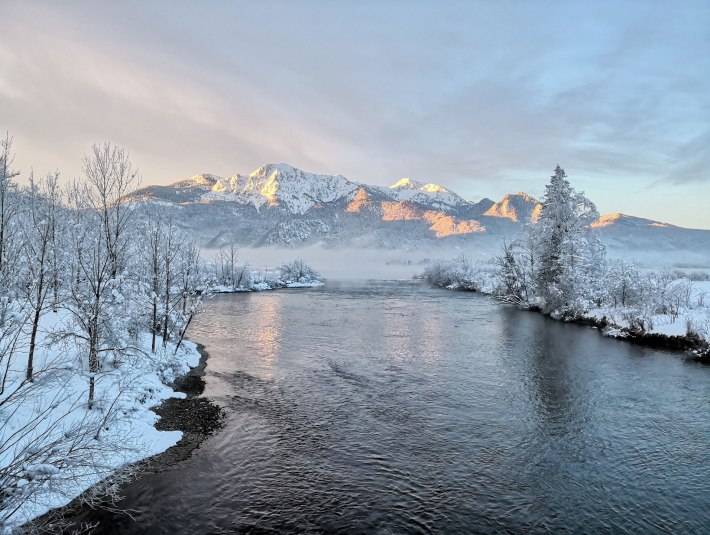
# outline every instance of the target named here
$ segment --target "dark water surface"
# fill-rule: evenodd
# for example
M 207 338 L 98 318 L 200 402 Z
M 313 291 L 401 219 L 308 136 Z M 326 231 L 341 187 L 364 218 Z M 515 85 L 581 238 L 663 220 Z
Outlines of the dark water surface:
M 123 516 L 104 517 L 101 533 L 225 533 L 240 532 L 517 533 L 558 532 L 581 533 L 710 533 L 710 368 L 684 360 L 681 356 L 603 338 L 594 329 L 561 323 L 489 301 L 481 296 L 433 289 L 411 282 L 364 282 L 360 284 L 333 283 L 323 289 L 220 296 L 212 301 L 190 330 L 191 338 L 204 344 L 209 354 L 206 393 L 227 409 L 226 426 L 185 461 L 164 472 L 146 476 L 127 487 L 124 507 L 137 509 L 136 522 Z

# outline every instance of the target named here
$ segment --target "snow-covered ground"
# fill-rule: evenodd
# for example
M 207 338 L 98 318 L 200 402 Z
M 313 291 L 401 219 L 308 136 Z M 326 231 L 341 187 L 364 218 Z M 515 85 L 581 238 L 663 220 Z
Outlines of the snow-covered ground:
M 0 400 L 4 420 L 0 429 L 0 470 L 14 474 L 8 487 L 1 490 L 16 499 L 5 500 L 15 511 L 0 511 L 5 518 L 0 523 L 0 530 L 9 533 L 15 528 L 52 509 L 63 506 L 87 489 L 104 480 L 123 467 L 164 451 L 178 442 L 183 434 L 179 431 L 158 431 L 154 426 L 159 417 L 151 409 L 167 398 L 185 396 L 166 385 L 199 363 L 200 356 L 193 342 L 184 341 L 177 352 L 173 342 L 151 354 L 149 335 L 139 336 L 134 346 L 118 360 L 105 361 L 101 372 L 96 375 L 96 404 L 90 411 L 87 405 L 89 378 L 81 361 L 87 357 L 78 352 L 72 337 L 66 335 L 70 330 L 69 314 L 63 310 L 46 313 L 42 319 L 34 368 L 36 375 L 32 385 L 25 382 L 27 349 L 17 351 L 13 357 Z
M 277 289 L 292 288 L 311 288 L 322 287 L 325 283 L 321 281 L 309 281 L 305 282 L 293 281 L 286 282 L 282 281 L 263 281 L 253 282 L 247 286 L 241 286 L 235 287 L 228 285 L 220 284 L 212 287 L 211 291 L 215 293 L 230 293 L 253 292 L 265 291 Z
M 583 317 L 590 319 L 598 320 L 605 318 L 611 327 L 605 330 L 606 335 L 616 337 L 627 337 L 629 330 L 634 328 L 633 323 L 642 317 L 646 322 L 646 332 L 650 334 L 657 334 L 672 337 L 679 337 L 696 335 L 710 344 L 710 281 L 692 281 L 681 277 L 675 281 L 676 286 L 682 284 L 687 286 L 689 291 L 689 299 L 672 310 L 665 313 L 644 313 L 640 307 L 614 307 L 608 306 L 590 309 Z

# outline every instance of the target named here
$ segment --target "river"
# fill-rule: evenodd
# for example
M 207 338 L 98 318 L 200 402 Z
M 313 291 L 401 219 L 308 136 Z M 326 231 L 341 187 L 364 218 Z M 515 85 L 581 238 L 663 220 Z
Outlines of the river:
M 205 442 L 189 459 L 161 473 L 147 475 L 126 487 L 123 506 L 137 511 L 133 517 L 103 515 L 99 533 L 365 532 L 394 533 L 530 533 L 560 531 L 575 533 L 707 533 L 710 528 L 710 417 L 710 368 L 684 359 L 681 355 L 607 339 L 589 327 L 566 324 L 494 302 L 481 295 L 433 289 L 422 283 L 369 281 L 360 283 L 330 283 L 326 288 L 219 296 L 209 302 L 188 333 L 209 352 L 205 393 L 228 411 L 225 427 Z

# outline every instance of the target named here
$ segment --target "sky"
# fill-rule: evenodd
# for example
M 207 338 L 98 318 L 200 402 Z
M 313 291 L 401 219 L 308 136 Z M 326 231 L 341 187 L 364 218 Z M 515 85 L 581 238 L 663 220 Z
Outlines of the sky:
M 710 3 L 706 1 L 447 1 L 205 1 L 63 1 L 1 0 L 0 9 L 0 130 L 12 135 L 20 179 L 58 169 L 65 180 L 81 176 L 81 159 L 93 143 L 110 142 L 126 148 L 146 184 L 167 184 L 202 172 L 225 176 L 248 173 L 263 164 L 285 162 L 306 171 L 342 175 L 359 182 L 388 185 L 403 177 L 440 184 L 469 199 L 500 198 L 506 193 L 521 191 L 540 197 L 555 166 L 561 164 L 575 188 L 585 191 L 603 213 L 621 212 L 690 227 L 710 229 Z

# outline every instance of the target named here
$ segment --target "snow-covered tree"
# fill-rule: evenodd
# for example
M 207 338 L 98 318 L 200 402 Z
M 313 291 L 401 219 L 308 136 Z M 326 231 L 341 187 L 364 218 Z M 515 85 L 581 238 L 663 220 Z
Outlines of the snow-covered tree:
M 558 165 L 547 186 L 538 221 L 533 230 L 537 257 L 534 273 L 536 291 L 543 300 L 543 308 L 548 312 L 576 315 L 599 297 L 599 286 L 605 263 L 605 249 L 590 225 L 600 217 L 594 203 L 581 192 L 576 192 L 569 182 L 563 169 Z
M 27 362 L 26 377 L 28 381 L 33 381 L 33 365 L 38 329 L 41 315 L 47 307 L 47 298 L 53 287 L 55 292 L 55 303 L 59 275 L 55 272 L 58 268 L 56 245 L 57 227 L 57 220 L 61 199 L 61 195 L 58 183 L 58 173 L 54 173 L 36 183 L 31 174 L 29 187 L 24 193 L 22 214 L 24 221 L 22 227 L 23 240 L 22 255 L 23 277 L 22 294 L 31 312 L 31 330 Z
M 160 329 L 160 325 L 158 317 L 158 303 L 160 291 L 161 273 L 161 251 L 162 229 L 162 221 L 158 219 L 156 220 L 149 220 L 146 225 L 145 233 L 146 241 L 146 262 L 150 284 L 149 288 L 151 305 L 151 318 L 150 322 L 151 340 L 151 351 L 155 354 L 156 348 L 156 339 Z
M 170 382 L 184 366 L 183 357 L 175 358 L 189 325 L 207 294 L 208 283 L 197 246 L 172 222 L 156 217 L 155 226 L 135 219 L 128 195 L 136 185 L 137 175 L 124 151 L 111 145 L 95 146 L 84 160 L 84 176 L 62 191 L 58 185 L 58 172 L 36 182 L 30 175 L 28 187 L 20 188 L 14 181 L 10 136 L 0 141 L 0 423 L 0 533 L 16 528 L 26 506 L 67 491 L 67 500 L 73 498 L 81 481 L 103 480 L 81 499 L 93 501 L 97 495 L 114 492 L 112 475 L 121 465 L 139 458 L 146 447 L 136 436 L 125 436 L 127 417 L 154 394 L 156 376 Z M 147 333 L 162 334 L 163 346 L 151 355 Z
M 184 238 L 171 219 L 163 226 L 161 254 L 163 279 L 162 296 L 162 339 L 163 347 L 166 347 L 171 331 L 171 316 L 175 308 L 179 303 L 181 299 L 181 287 L 175 284 L 178 277 L 176 262 L 180 250 L 184 244 Z
M 88 405 L 90 409 L 94 407 L 96 378 L 102 368 L 102 354 L 125 351 L 126 343 L 119 327 L 121 319 L 125 320 L 126 315 L 121 313 L 126 301 L 121 292 L 121 285 L 127 263 L 131 212 L 127 195 L 136 182 L 136 175 L 126 153 L 122 149 L 106 144 L 101 147 L 94 145 L 91 154 L 83 158 L 84 183 L 73 191 L 77 222 L 81 229 L 81 237 L 74 241 L 74 250 L 76 280 L 71 286 L 67 307 L 72 314 L 76 328 L 74 336 L 83 341 L 87 355 L 89 384 Z
M 17 220 L 18 209 L 17 186 L 13 179 L 18 176 L 19 172 L 12 169 L 14 157 L 12 150 L 12 139 L 7 133 L 5 139 L 0 140 L 0 294 L 12 298 L 14 290 L 16 267 L 20 252 L 20 240 L 18 235 Z
M 638 304 L 643 300 L 647 290 L 647 284 L 646 279 L 635 264 L 621 260 L 611 263 L 605 277 L 605 286 L 608 300 L 614 307 L 623 307 L 634 306 Z
M 137 170 L 133 168 L 128 153 L 121 148 L 106 143 L 102 145 L 92 145 L 92 152 L 83 158 L 83 171 L 87 186 L 85 190 L 86 198 L 90 206 L 100 217 L 100 228 L 104 234 L 103 240 L 110 262 L 110 277 L 115 278 L 124 266 L 125 254 L 128 243 L 128 231 L 131 215 L 129 194 L 137 187 L 140 180 Z

